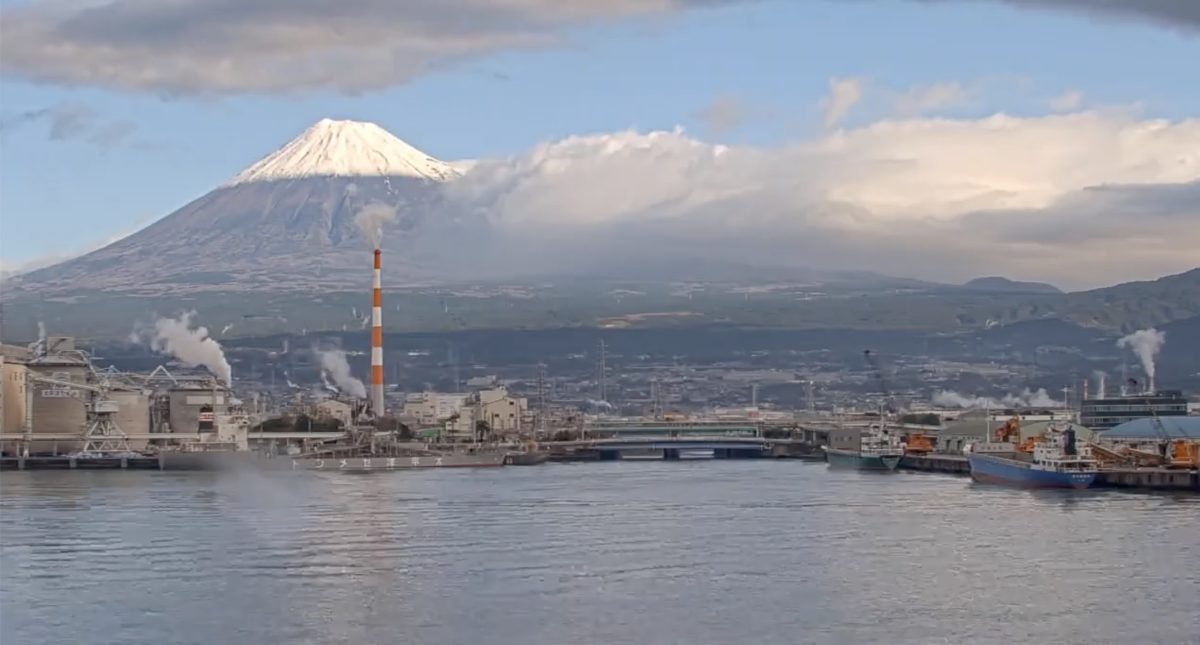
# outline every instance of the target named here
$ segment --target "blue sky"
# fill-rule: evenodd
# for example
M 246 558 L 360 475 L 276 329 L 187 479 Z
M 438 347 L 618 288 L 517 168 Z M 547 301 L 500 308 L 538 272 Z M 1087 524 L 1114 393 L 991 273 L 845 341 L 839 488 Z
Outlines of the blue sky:
M 52 255 L 71 254 L 153 221 L 221 183 L 324 116 L 374 121 L 424 151 L 446 160 L 517 155 L 538 143 L 576 134 L 683 127 L 691 136 L 707 141 L 769 148 L 823 136 L 822 107 L 832 78 L 861 77 L 867 91 L 839 126 L 851 129 L 896 116 L 895 94 L 940 83 L 957 83 L 970 95 L 923 115 L 972 120 L 999 112 L 1023 116 L 1048 115 L 1052 99 L 1073 91 L 1080 96 L 1069 109 L 1124 108 L 1144 119 L 1184 120 L 1200 114 L 1200 43 L 1193 30 L 1173 29 L 1135 18 L 1025 9 L 990 3 L 832 2 L 756 2 L 598 21 L 574 21 L 550 31 L 558 42 L 530 49 L 483 51 L 386 87 L 354 94 L 319 87 L 287 92 L 166 93 L 77 79 L 30 83 L 28 70 L 5 69 L 0 85 L 0 254 L 6 268 Z M 703 113 L 718 100 L 733 108 L 732 126 L 715 129 Z M 52 132 L 54 112 L 70 115 L 60 132 Z

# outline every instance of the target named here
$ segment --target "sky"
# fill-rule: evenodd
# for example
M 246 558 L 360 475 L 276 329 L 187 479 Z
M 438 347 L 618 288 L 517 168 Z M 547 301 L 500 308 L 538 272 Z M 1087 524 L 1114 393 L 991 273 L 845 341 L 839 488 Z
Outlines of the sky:
M 606 243 L 626 249 L 714 245 L 716 254 L 796 256 L 795 263 L 945 280 L 995 273 L 1083 289 L 1200 266 L 1200 25 L 1200 4 L 1189 0 L 798 0 L 790 2 L 689 0 L 342 0 L 30 1 L 0 1 L 0 270 L 28 269 L 87 252 L 131 233 L 211 190 L 323 117 L 370 120 L 437 158 L 482 160 L 448 192 L 466 209 L 485 212 L 496 234 L 516 239 L 534 229 L 594 253 Z

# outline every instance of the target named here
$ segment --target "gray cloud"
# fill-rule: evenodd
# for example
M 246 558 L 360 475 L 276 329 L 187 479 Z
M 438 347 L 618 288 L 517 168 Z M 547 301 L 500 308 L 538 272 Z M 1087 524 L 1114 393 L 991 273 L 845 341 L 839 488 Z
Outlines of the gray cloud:
M 59 1 L 16 6 L 0 11 L 5 34 L 0 39 L 0 73 L 43 83 L 93 86 L 174 94 L 206 93 L 277 92 L 332 89 L 352 94 L 397 85 L 431 70 L 494 51 L 542 47 L 558 43 L 564 28 L 598 21 L 667 13 L 691 7 L 748 2 L 753 0 L 463 0 L 253 0 L 175 0 L 168 2 L 116 0 L 102 4 Z M 1190 31 L 1200 30 L 1200 3 L 1193 0 L 992 0 L 1013 5 L 1145 19 Z M 965 0 L 922 0 L 928 2 L 961 2 Z
M 747 117 L 747 110 L 742 101 L 731 95 L 721 95 L 696 115 L 704 124 L 707 130 L 714 134 L 722 134 L 737 128 L 744 123 Z
M 28 111 L 0 120 L 0 132 L 11 131 L 41 123 L 46 123 L 48 139 L 52 141 L 81 141 L 104 148 L 120 145 L 126 142 L 136 129 L 136 125 L 130 121 L 108 121 L 85 105 L 67 102 L 50 107 Z
M 1117 18 L 1129 17 L 1147 20 L 1163 25 L 1192 32 L 1200 31 L 1200 3 L 1193 0 L 999 0 L 1006 4 L 1029 8 L 1039 8 L 1086 13 Z M 941 2 L 962 0 L 934 0 Z

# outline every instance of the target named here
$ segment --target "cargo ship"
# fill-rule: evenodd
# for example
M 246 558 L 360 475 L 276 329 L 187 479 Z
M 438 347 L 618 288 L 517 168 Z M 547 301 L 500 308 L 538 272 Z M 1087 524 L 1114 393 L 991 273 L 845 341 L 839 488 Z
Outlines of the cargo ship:
M 976 445 L 968 446 L 964 451 L 969 463 L 971 477 L 976 482 L 1028 488 L 1056 488 L 1085 489 L 1092 485 L 1097 475 L 1097 461 L 1092 458 L 1090 447 L 1077 443 L 1075 430 L 1069 427 L 1061 431 L 1052 429 L 1043 437 L 1035 442 L 1032 453 L 1018 451 L 1008 454 L 978 450 Z
M 843 467 L 864 470 L 895 471 L 904 455 L 904 447 L 899 434 L 891 431 L 882 425 L 872 425 L 865 429 L 846 429 L 831 433 L 830 440 L 833 446 L 822 446 L 830 467 Z

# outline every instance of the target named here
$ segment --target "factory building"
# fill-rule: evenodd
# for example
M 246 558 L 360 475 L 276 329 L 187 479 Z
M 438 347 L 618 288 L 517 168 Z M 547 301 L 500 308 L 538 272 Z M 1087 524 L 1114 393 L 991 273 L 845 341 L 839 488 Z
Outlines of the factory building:
M 479 391 L 476 396 L 476 413 L 475 418 L 486 422 L 493 433 L 503 434 L 521 432 L 523 425 L 523 420 L 527 413 L 527 400 L 523 398 L 511 397 L 504 387 Z
M 405 401 L 403 416 L 411 418 L 422 427 L 438 426 L 443 429 L 447 437 L 458 440 L 473 439 L 477 422 L 486 422 L 492 432 L 498 434 L 514 434 L 526 429 L 528 412 L 527 399 L 520 397 L 511 397 L 506 388 L 500 387 L 472 393 L 446 393 L 426 392 L 410 394 Z
M 438 425 L 456 414 L 461 416 L 462 412 L 469 407 L 471 395 L 466 393 L 450 393 L 423 392 L 407 395 L 403 409 L 403 416 L 415 418 L 422 426 Z
M 936 439 L 936 451 L 948 453 L 960 453 L 965 446 L 973 442 L 986 441 L 1010 419 L 1016 416 L 1020 421 L 1020 440 L 1043 435 L 1050 427 L 1061 427 L 1074 421 L 1073 415 L 1065 411 L 1057 413 L 1051 412 L 1043 414 L 1019 413 L 1011 411 L 989 412 L 982 410 L 971 410 L 958 416 L 938 432 Z M 1085 440 L 1091 436 L 1089 432 L 1076 428 L 1080 433 L 1079 438 Z
M 314 406 L 315 414 L 318 419 L 327 420 L 331 420 L 339 422 L 343 428 L 347 428 L 352 424 L 353 418 L 353 406 L 347 402 L 335 399 L 327 399 L 318 403 Z
M 1080 422 L 1083 426 L 1096 430 L 1105 430 L 1133 420 L 1155 416 L 1162 417 L 1179 417 L 1188 415 L 1188 402 L 1180 390 L 1165 390 L 1156 392 L 1126 396 L 1082 400 Z
M 227 413 L 229 405 L 229 394 L 223 387 L 198 384 L 194 386 L 178 386 L 171 389 L 165 394 L 167 405 L 167 415 L 165 419 L 160 419 L 155 431 L 176 434 L 193 435 L 213 431 L 215 418 L 220 415 Z
M 47 342 L 47 347 L 54 347 L 53 352 L 40 353 L 27 363 L 27 381 L 29 412 L 33 422 L 30 452 L 67 452 L 81 449 L 81 441 L 65 441 L 58 439 L 38 440 L 38 435 L 82 435 L 88 423 L 88 410 L 93 393 L 87 388 L 91 369 L 87 356 L 76 350 L 73 339 L 62 337 L 51 337 Z

